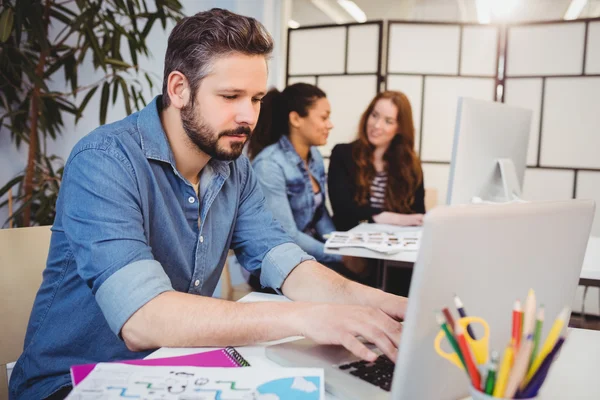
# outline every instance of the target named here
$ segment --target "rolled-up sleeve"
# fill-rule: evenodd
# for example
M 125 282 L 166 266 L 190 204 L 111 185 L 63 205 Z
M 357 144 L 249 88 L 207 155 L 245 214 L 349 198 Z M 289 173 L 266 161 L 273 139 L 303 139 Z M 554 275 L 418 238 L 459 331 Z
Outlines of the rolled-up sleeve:
M 75 259 L 78 273 L 90 288 L 112 331 L 118 335 L 124 323 L 140 308 L 150 300 L 163 292 L 173 290 L 171 283 L 160 263 L 155 260 L 145 234 L 139 194 L 134 169 L 125 157 L 114 148 L 107 146 L 86 149 L 72 156 L 67 163 L 58 202 L 64 202 L 61 222 Z
M 250 272 L 256 273 L 260 271 L 261 284 L 275 289 L 279 289 L 290 272 L 299 264 L 305 261 L 314 259 L 293 242 L 292 238 L 285 232 L 281 225 L 273 216 L 266 206 L 265 198 L 252 169 L 247 159 L 243 166 L 244 170 L 240 202 L 231 244 L 241 265 Z

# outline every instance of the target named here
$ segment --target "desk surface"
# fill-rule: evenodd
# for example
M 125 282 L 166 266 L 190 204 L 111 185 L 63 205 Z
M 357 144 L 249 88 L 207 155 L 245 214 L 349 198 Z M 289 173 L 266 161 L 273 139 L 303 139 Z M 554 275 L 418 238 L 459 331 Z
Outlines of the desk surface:
M 570 328 L 568 338 L 561 351 L 559 360 L 553 367 L 538 400 L 557 400 L 572 399 L 585 400 L 600 399 L 600 385 L 597 384 L 598 374 L 600 370 L 600 331 L 596 331 Z M 297 336 L 276 341 L 267 342 L 252 346 L 237 347 L 237 349 L 249 362 L 252 366 L 261 367 L 273 367 L 279 365 L 268 359 L 265 354 L 265 347 L 275 344 L 299 339 Z M 156 358 L 176 356 L 214 350 L 214 348 L 161 348 L 150 355 L 146 358 Z M 275 301 L 288 301 L 285 297 L 258 293 L 251 293 L 238 301 L 242 302 Z M 333 400 L 338 399 L 326 392 L 326 400 Z
M 325 253 L 338 254 L 349 256 L 412 263 L 416 262 L 418 251 L 409 251 L 388 255 L 362 248 L 346 248 L 339 250 L 332 250 L 326 249 Z M 590 237 L 580 276 L 581 279 L 596 280 L 600 280 L 600 237 Z M 401 227 L 383 224 L 361 224 L 350 230 L 354 232 L 396 232 L 400 233 L 409 232 L 421 231 L 422 227 Z

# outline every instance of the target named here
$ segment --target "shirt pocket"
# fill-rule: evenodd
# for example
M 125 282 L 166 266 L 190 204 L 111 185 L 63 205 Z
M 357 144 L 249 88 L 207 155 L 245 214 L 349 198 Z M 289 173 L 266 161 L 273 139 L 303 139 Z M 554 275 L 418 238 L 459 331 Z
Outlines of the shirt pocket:
M 304 209 L 308 208 L 307 190 L 305 182 L 301 181 L 294 181 L 287 184 L 286 189 L 288 200 L 292 209 L 293 214 L 296 221 L 297 222 Z

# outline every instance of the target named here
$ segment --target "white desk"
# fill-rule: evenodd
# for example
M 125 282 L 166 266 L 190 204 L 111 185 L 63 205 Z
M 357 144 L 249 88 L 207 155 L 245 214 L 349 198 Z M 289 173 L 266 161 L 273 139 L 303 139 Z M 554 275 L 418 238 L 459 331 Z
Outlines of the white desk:
M 600 331 L 595 331 L 579 329 L 569 329 L 569 336 L 561 351 L 559 360 L 553 367 L 540 395 L 539 400 L 563 400 L 567 399 L 588 400 L 600 400 L 600 384 L 598 384 L 598 371 L 600 371 Z M 247 359 L 252 366 L 260 367 L 269 366 L 279 366 L 265 356 L 265 348 L 270 345 L 298 339 L 297 337 L 264 343 L 253 346 L 237 347 L 238 351 Z M 161 348 L 146 358 L 170 357 L 212 350 L 215 348 Z M 273 295 L 256 293 L 251 293 L 240 300 L 240 302 L 275 301 L 286 301 L 285 297 Z M 326 400 L 333 400 L 338 399 L 326 392 Z
M 600 287 L 600 237 L 590 237 L 580 277 L 580 284 L 586 286 L 596 286 Z M 410 263 L 416 263 L 418 251 L 413 251 L 401 252 L 389 255 L 366 249 L 360 248 L 346 248 L 337 250 L 325 249 L 326 253 L 343 255 L 357 257 L 369 258 L 388 261 L 393 261 L 405 263 L 404 267 L 408 267 Z M 413 232 L 418 232 L 423 229 L 420 227 L 401 227 L 383 224 L 360 224 L 349 231 L 354 232 L 392 232 L 396 233 Z M 384 275 L 388 263 L 384 263 Z

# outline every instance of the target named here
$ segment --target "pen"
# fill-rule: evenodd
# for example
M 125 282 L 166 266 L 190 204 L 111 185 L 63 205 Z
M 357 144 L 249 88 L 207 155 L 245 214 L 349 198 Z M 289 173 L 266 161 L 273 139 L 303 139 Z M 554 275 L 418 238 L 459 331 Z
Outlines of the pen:
M 454 297 L 454 302 L 460 316 L 463 318 L 467 317 L 467 315 L 462 302 L 459 297 L 455 294 Z M 471 325 L 467 325 L 467 331 L 470 337 L 474 340 L 476 340 L 476 338 L 473 331 L 470 326 Z
M 485 393 L 491 395 L 493 392 L 496 378 L 496 374 L 498 361 L 498 353 L 494 350 L 491 355 L 491 362 L 490 366 L 486 380 L 485 387 Z

